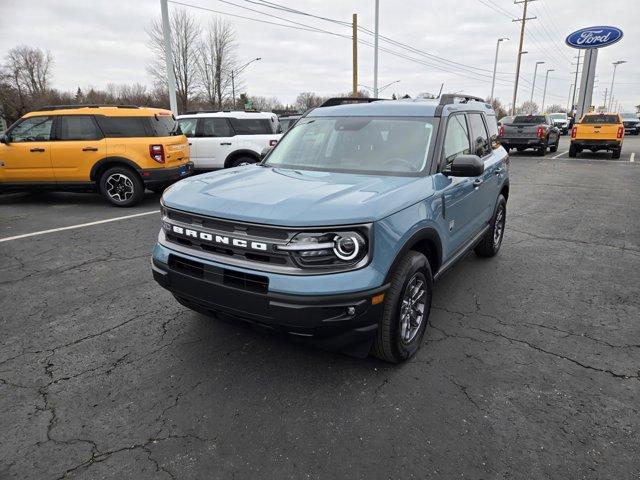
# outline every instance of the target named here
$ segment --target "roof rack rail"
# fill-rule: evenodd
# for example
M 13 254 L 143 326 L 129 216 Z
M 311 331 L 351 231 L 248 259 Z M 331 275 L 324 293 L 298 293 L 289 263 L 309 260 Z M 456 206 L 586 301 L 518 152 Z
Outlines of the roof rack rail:
M 97 104 L 79 104 L 77 105 L 56 105 L 44 106 L 37 109 L 34 111 L 59 110 L 71 109 L 82 108 L 99 108 L 108 107 L 112 108 L 133 109 L 137 109 L 141 107 L 133 105 L 119 105 Z
M 328 99 L 319 106 L 319 108 L 334 106 L 349 104 L 364 103 L 371 103 L 371 102 L 383 100 L 379 98 L 355 97 L 334 97 Z
M 204 113 L 231 113 L 235 112 L 252 113 L 270 113 L 268 112 L 263 112 L 259 110 L 248 110 L 244 109 L 246 110 L 194 110 L 185 112 L 186 115 L 192 115 Z
M 460 99 L 458 103 L 468 103 L 472 101 L 480 102 L 484 104 L 488 104 L 486 100 L 480 97 L 463 94 L 442 94 L 439 99 L 439 103 L 436 109 L 435 115 L 440 116 L 442 111 L 446 105 L 454 104 L 456 99 Z

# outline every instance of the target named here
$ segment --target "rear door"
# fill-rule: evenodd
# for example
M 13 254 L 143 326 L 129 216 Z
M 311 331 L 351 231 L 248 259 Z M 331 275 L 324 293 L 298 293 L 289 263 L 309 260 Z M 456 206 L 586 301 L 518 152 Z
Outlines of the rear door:
M 93 115 L 60 115 L 56 117 L 54 138 L 51 143 L 51 162 L 57 183 L 78 182 L 90 182 L 90 171 L 97 162 L 106 157 L 106 141 Z
M 0 144 L 0 181 L 8 183 L 51 183 L 55 182 L 51 161 L 50 143 L 53 126 L 53 116 L 35 116 L 20 120 L 8 133 L 9 144 Z
M 228 119 L 223 117 L 203 117 L 198 119 L 196 137 L 191 142 L 196 144 L 197 158 L 193 160 L 195 168 L 204 169 L 215 169 L 224 168 L 224 162 L 228 155 L 234 150 L 234 132 Z
M 276 133 L 279 128 L 279 124 L 275 115 L 271 118 L 232 118 L 231 122 L 237 136 L 236 149 L 241 149 L 250 150 L 259 155 L 265 147 L 272 147 L 281 138 L 282 134 Z

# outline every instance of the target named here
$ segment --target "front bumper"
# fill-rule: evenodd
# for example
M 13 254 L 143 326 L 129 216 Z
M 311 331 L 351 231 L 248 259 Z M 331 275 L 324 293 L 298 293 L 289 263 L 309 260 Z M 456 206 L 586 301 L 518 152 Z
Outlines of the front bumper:
M 194 169 L 194 165 L 191 161 L 174 168 L 162 168 L 142 170 L 141 174 L 145 187 L 165 186 L 187 177 L 193 173 Z
M 166 264 L 155 257 L 152 261 L 153 278 L 163 287 L 168 290 L 184 305 L 196 311 L 206 314 L 225 314 L 241 321 L 282 333 L 301 341 L 328 348 L 344 348 L 370 340 L 376 334 L 384 303 L 372 305 L 372 297 L 384 292 L 388 285 L 359 292 L 328 295 L 299 295 L 278 293 L 269 290 L 269 277 L 250 274 L 242 271 L 213 265 L 170 253 Z M 330 282 L 330 276 L 325 276 L 324 281 Z

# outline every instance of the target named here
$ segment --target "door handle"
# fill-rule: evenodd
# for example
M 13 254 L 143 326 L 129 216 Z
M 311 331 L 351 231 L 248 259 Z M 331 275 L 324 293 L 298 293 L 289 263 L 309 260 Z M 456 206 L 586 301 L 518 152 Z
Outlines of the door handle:
M 84 151 L 98 151 L 98 148 L 94 147 L 85 147 L 81 150 Z
M 229 146 L 233 144 L 230 142 L 223 142 L 219 144 L 223 146 Z
M 497 168 L 495 171 L 495 175 L 499 175 L 502 174 L 503 170 L 502 168 Z
M 482 185 L 483 181 L 484 180 L 480 178 L 476 178 L 473 182 L 474 189 L 475 188 L 477 188 Z
M 30 152 L 45 152 L 45 149 L 43 148 L 32 148 L 31 147 Z

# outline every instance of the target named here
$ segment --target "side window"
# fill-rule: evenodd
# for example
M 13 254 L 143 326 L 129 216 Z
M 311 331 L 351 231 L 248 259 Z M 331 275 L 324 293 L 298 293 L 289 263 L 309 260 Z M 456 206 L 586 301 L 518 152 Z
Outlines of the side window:
M 472 134 L 473 153 L 481 157 L 488 155 L 492 151 L 487 132 L 481 113 L 470 113 L 468 116 Z
M 49 141 L 51 137 L 51 133 L 53 122 L 53 117 L 47 116 L 41 116 L 37 117 L 31 117 L 24 120 L 17 124 L 10 132 L 11 142 L 26 142 Z
M 445 134 L 443 150 L 443 159 L 446 166 L 450 165 L 457 156 L 470 153 L 469 132 L 465 116 L 460 114 L 450 116 L 448 120 Z
M 486 115 L 485 118 L 488 130 L 490 142 L 493 149 L 496 149 L 500 147 L 500 144 L 498 138 L 498 129 L 497 120 L 495 115 Z
M 199 129 L 199 136 L 208 137 L 228 137 L 235 136 L 226 118 L 201 118 L 199 121 L 200 124 Z
M 62 115 L 57 117 L 59 124 L 58 130 L 59 140 L 67 140 L 71 141 L 76 140 L 80 141 L 85 140 L 98 140 L 104 137 L 99 130 L 95 122 L 91 116 L 83 115 Z
M 276 130 L 276 126 L 268 119 L 240 119 L 232 118 L 231 121 L 234 129 L 238 135 L 256 135 L 273 134 Z
M 149 137 L 148 118 L 142 117 L 108 117 L 100 115 L 95 117 L 102 131 L 108 137 L 122 138 L 145 137 Z
M 196 128 L 197 120 L 196 118 L 187 118 L 178 120 L 181 133 L 188 137 L 194 137 L 196 133 Z

